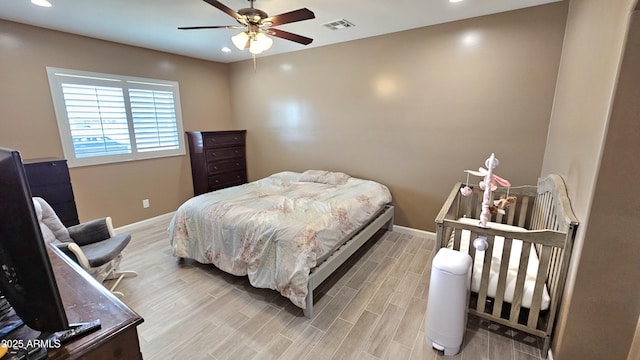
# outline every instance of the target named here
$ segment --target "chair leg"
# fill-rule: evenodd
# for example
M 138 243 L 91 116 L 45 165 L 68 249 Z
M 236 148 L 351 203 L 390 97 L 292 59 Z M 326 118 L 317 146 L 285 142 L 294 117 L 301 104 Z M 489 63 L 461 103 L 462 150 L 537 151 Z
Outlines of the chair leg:
M 123 271 L 115 270 L 104 279 L 108 280 L 120 278 L 129 278 L 138 276 L 138 273 L 134 271 Z
M 114 291 L 117 286 L 121 281 L 124 278 L 128 278 L 135 277 L 139 274 L 138 273 L 134 271 L 114 271 L 105 279 L 116 279 L 115 283 L 113 284 L 109 290 L 114 294 L 118 296 L 123 297 L 123 293 L 118 291 Z

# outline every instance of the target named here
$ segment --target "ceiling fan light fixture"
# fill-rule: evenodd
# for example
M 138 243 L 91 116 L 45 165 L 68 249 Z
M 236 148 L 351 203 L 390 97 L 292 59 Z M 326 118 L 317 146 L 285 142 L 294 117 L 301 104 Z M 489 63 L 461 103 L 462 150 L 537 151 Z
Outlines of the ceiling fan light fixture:
M 269 50 L 273 43 L 273 40 L 269 37 L 263 33 L 261 32 L 256 35 L 255 39 L 256 41 L 262 49 L 264 51 Z
M 272 46 L 273 40 L 264 34 L 265 33 L 260 32 L 260 33 L 255 34 L 252 38 L 250 42 L 249 50 L 252 54 L 256 55 L 261 53 L 266 50 L 267 50 Z
M 249 48 L 249 52 L 254 55 L 257 55 L 263 52 L 263 50 L 259 45 L 256 40 L 251 40 Z
M 235 46 L 240 50 L 244 50 L 248 40 L 249 40 L 249 36 L 246 32 L 242 32 L 232 37 L 232 41 Z

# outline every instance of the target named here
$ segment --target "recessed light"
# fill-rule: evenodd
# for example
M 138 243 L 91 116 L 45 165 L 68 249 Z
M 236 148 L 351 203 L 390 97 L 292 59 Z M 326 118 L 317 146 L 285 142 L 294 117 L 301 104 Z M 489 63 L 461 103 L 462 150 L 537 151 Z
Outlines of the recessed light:
M 228 47 L 224 47 L 220 49 L 222 50 L 221 51 L 226 53 L 231 52 L 231 49 Z
M 50 7 L 53 5 L 47 0 L 31 0 L 31 4 L 32 3 L 39 6 L 44 7 Z
M 449 0 L 450 3 L 454 3 L 461 2 L 464 0 Z

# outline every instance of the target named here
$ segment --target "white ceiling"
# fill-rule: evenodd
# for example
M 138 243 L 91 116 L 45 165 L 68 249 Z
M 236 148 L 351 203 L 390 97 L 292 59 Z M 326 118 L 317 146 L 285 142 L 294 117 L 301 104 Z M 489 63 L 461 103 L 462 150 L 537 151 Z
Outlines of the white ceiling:
M 251 58 L 249 52 L 237 50 L 229 39 L 240 30 L 217 29 L 178 31 L 178 26 L 238 25 L 234 19 L 202 0 L 48 0 L 54 5 L 49 8 L 35 6 L 28 0 L 0 0 L 0 18 L 13 21 L 66 32 L 198 58 L 228 63 Z M 466 0 L 453 4 L 446 0 L 299 0 L 256 0 L 254 6 L 266 12 L 271 16 L 305 7 L 315 12 L 315 19 L 278 26 L 282 30 L 313 38 L 314 42 L 306 46 L 274 37 L 273 47 L 258 57 L 300 50 L 452 21 L 560 1 L 556 0 Z M 356 26 L 339 30 L 331 30 L 321 25 L 340 19 L 346 19 Z M 225 5 L 235 10 L 249 6 L 249 0 L 219 0 Z M 228 53 L 221 52 L 221 48 L 225 46 L 233 50 Z

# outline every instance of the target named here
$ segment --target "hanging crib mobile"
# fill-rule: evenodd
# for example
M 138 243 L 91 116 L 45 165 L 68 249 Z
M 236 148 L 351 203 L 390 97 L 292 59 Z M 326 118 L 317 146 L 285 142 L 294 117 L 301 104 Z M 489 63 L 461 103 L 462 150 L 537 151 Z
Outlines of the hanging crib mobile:
M 467 181 L 466 186 L 460 189 L 462 196 L 470 196 L 473 192 L 469 186 L 469 174 L 482 177 L 484 178 L 479 184 L 480 188 L 484 191 L 482 205 L 482 209 L 478 226 L 488 228 L 487 224 L 491 217 L 492 212 L 498 211 L 502 211 L 511 204 L 515 202 L 516 198 L 508 195 L 507 189 L 507 196 L 503 199 L 498 200 L 491 204 L 491 193 L 497 189 L 498 184 L 505 187 L 510 187 L 511 185 L 509 181 L 494 174 L 494 169 L 499 165 L 499 161 L 493 152 L 490 157 L 485 162 L 486 169 L 481 167 L 478 171 L 468 170 L 464 170 L 467 174 Z M 488 243 L 485 235 L 481 235 L 473 241 L 473 245 L 477 250 L 484 251 L 488 248 Z

